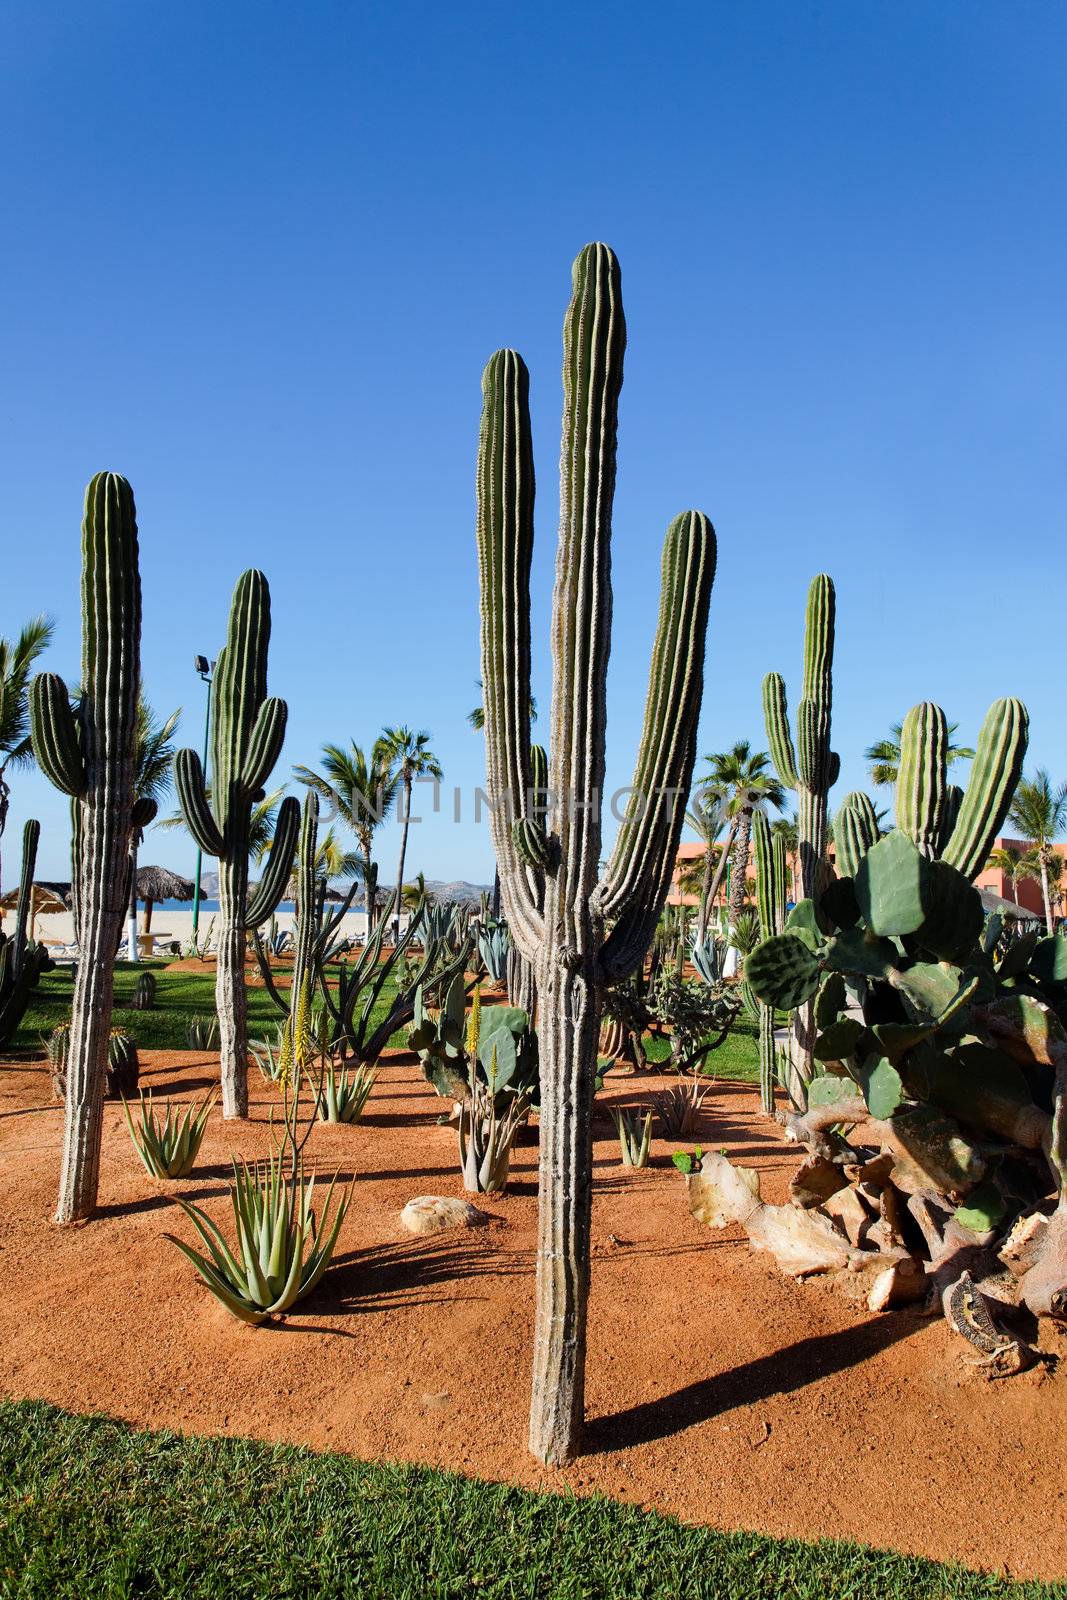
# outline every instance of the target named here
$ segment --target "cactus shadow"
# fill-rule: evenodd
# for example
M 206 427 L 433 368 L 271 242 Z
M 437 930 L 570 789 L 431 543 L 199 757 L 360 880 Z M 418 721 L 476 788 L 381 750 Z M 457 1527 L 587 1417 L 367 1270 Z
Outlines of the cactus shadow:
M 455 1244 L 433 1245 L 413 1250 L 411 1246 L 390 1244 L 346 1253 L 336 1257 L 315 1293 L 316 1309 L 323 1314 L 384 1314 L 399 1306 L 411 1308 L 476 1296 L 457 1296 L 450 1287 L 460 1281 L 529 1275 L 531 1259 L 523 1252 L 471 1249 Z
M 737 1408 L 750 1406 L 778 1395 L 793 1392 L 867 1360 L 918 1331 L 922 1325 L 920 1319 L 895 1313 L 829 1334 L 806 1338 L 729 1370 L 688 1385 L 675 1392 L 592 1421 L 589 1426 L 589 1453 L 603 1454 L 661 1440 Z

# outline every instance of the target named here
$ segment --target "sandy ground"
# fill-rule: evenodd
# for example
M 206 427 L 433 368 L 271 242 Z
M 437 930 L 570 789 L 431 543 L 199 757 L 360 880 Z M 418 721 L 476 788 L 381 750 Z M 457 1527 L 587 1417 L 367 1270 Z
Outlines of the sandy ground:
M 987 1382 L 940 1320 L 909 1311 L 874 1317 L 819 1284 L 788 1281 L 732 1231 L 712 1235 L 692 1220 L 666 1144 L 656 1140 L 651 1170 L 625 1174 L 607 1118 L 598 1123 L 588 1370 L 589 1454 L 565 1471 L 542 1470 L 525 1451 L 536 1216 L 534 1135 L 516 1153 L 510 1191 L 484 1200 L 489 1226 L 421 1241 L 400 1230 L 398 1210 L 416 1194 L 460 1195 L 454 1133 L 435 1124 L 442 1107 L 404 1056 L 387 1062 L 364 1119 L 355 1128 L 317 1128 L 308 1147 L 323 1170 L 355 1176 L 354 1201 L 341 1235 L 337 1262 L 315 1294 L 279 1327 L 248 1329 L 221 1310 L 161 1233 L 192 1231 L 172 1200 L 180 1192 L 224 1219 L 229 1152 L 263 1153 L 272 1092 L 252 1073 L 253 1120 L 236 1126 L 214 1115 L 194 1175 L 178 1184 L 158 1185 L 144 1175 L 115 1105 L 106 1109 L 100 1215 L 87 1226 L 59 1232 L 51 1224 L 62 1122 L 43 1064 L 0 1064 L 0 1253 L 6 1293 L 0 1300 L 0 1390 L 152 1426 L 295 1441 L 372 1458 L 418 1461 L 529 1486 L 596 1491 L 699 1523 L 801 1536 L 840 1536 L 1022 1575 L 1067 1575 L 1067 1370 Z M 796 1161 L 745 1086 L 724 1084 L 709 1102 L 701 1141 L 761 1168 L 769 1196 L 778 1198 Z M 186 1052 L 143 1052 L 145 1084 L 188 1097 L 216 1081 L 217 1058 Z M 635 1100 L 658 1081 L 624 1079 L 611 1094 Z

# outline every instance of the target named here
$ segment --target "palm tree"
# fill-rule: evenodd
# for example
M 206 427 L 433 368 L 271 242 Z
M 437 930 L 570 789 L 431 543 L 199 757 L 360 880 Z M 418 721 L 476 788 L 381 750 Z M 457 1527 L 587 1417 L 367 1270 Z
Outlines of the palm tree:
M 5 830 L 9 806 L 10 787 L 8 773 L 30 764 L 33 758 L 29 729 L 28 696 L 31 667 L 52 640 L 54 625 L 48 617 L 38 616 L 25 625 L 15 642 L 0 637 L 0 840 Z
M 893 786 L 897 782 L 901 751 L 902 723 L 892 724 L 890 736 L 876 742 L 866 749 L 865 757 L 871 764 L 871 777 L 874 784 L 880 786 Z M 946 763 L 949 767 L 958 760 L 972 759 L 975 753 L 973 748 L 952 743 L 960 724 L 948 723 L 947 729 Z
M 1046 769 L 1038 769 L 1032 778 L 1019 781 L 1009 814 L 1010 821 L 1033 844 L 1038 862 L 1047 930 L 1050 935 L 1054 930 L 1054 920 L 1050 889 L 1050 866 L 1055 853 L 1053 846 L 1055 838 L 1067 822 L 1067 784 L 1054 789 Z
M 171 787 L 174 746 L 173 736 L 181 716 L 181 707 L 160 724 L 152 707 L 142 694 L 138 701 L 135 734 L 134 796 L 136 801 L 150 800 L 158 804 Z M 143 829 L 136 828 L 131 831 L 129 847 L 130 869 L 129 936 L 129 959 L 135 962 L 138 958 L 136 923 L 137 911 L 137 864 L 139 847 L 143 840 Z
M 295 776 L 330 803 L 338 817 L 352 832 L 359 847 L 367 910 L 368 937 L 374 925 L 377 875 L 372 853 L 374 833 L 383 821 L 395 798 L 400 779 L 392 770 L 392 762 L 380 738 L 372 746 L 369 754 L 352 740 L 348 751 L 335 744 L 323 745 L 323 775 L 303 766 L 294 767 Z
M 756 808 L 771 807 L 780 811 L 786 798 L 784 788 L 770 766 L 770 756 L 765 752 L 752 752 L 750 741 L 738 741 L 731 749 L 705 756 L 710 770 L 702 792 L 721 795 L 724 814 L 732 823 L 731 884 L 729 902 L 729 920 L 732 928 L 744 905 L 752 819 Z
M 485 718 L 484 703 L 479 702 L 467 715 L 468 724 L 475 731 L 484 731 L 484 722 Z M 529 718 L 532 725 L 537 719 L 537 709 L 535 697 L 531 694 L 529 701 Z M 483 686 L 480 679 L 477 684 L 480 690 Z
M 732 821 L 729 835 L 725 844 L 716 851 L 715 847 L 727 820 L 723 794 L 706 785 L 693 796 L 685 821 L 704 845 L 704 853 L 699 863 L 700 875 L 699 888 L 684 892 L 699 892 L 699 899 L 696 932 L 697 942 L 703 943 L 706 933 L 709 912 L 719 888 L 736 831 L 736 818 Z
M 389 761 L 391 776 L 398 782 L 403 798 L 403 808 L 395 909 L 397 934 L 403 899 L 403 877 L 410 819 L 412 787 L 416 779 L 431 778 L 438 782 L 444 774 L 441 764 L 429 747 L 430 734 L 424 730 L 416 733 L 406 726 L 385 727 L 379 740 Z
M 992 849 L 986 863 L 986 868 L 996 871 L 1010 880 L 1013 903 L 1019 904 L 1018 886 L 1021 881 L 1031 878 L 1040 878 L 1040 864 L 1037 852 L 1033 848 L 1024 850 L 1017 846 L 1009 844 Z

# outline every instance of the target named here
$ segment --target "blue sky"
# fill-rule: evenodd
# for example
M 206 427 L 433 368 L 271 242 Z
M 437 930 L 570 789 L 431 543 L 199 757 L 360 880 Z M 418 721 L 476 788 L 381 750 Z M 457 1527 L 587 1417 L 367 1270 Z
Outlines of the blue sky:
M 758 683 L 771 667 L 798 683 L 805 585 L 826 569 L 839 589 L 834 741 L 843 756 L 839 797 L 864 780 L 862 749 L 919 698 L 936 698 L 969 738 L 997 694 L 1020 694 L 1032 710 L 1032 759 L 1066 778 L 1062 676 L 1067 99 L 1063 88 L 1067 14 L 1061 6 L 927 0 L 627 5 L 303 4 L 8 1 L 0 99 L 3 128 L 0 373 L 4 551 L 0 633 L 47 608 L 59 624 L 48 665 L 73 679 L 78 667 L 79 518 L 85 480 L 104 466 L 132 479 L 141 521 L 145 686 L 160 711 L 184 704 L 189 742 L 198 740 L 203 703 L 191 656 L 217 650 L 236 574 L 261 565 L 275 592 L 271 687 L 291 705 L 282 775 L 329 739 L 369 741 L 385 722 L 429 727 L 448 780 L 470 794 L 484 772 L 481 742 L 465 725 L 479 674 L 473 489 L 482 364 L 498 345 L 515 345 L 529 362 L 540 494 L 534 581 L 535 692 L 548 707 L 547 623 L 557 515 L 561 328 L 572 257 L 589 238 L 607 239 L 620 257 L 629 330 L 615 518 L 615 644 L 609 688 L 609 783 L 627 782 L 642 712 L 664 526 L 679 509 L 701 507 L 719 531 L 700 751 L 749 737 L 763 747 Z M 445 814 L 414 829 L 411 863 L 433 877 L 490 878 L 491 848 L 469 807 L 459 827 Z M 4 856 L 10 878 L 15 831 L 28 813 L 42 817 L 41 876 L 67 876 L 66 803 L 34 774 L 17 777 Z M 192 848 L 181 835 L 151 833 L 142 856 L 191 870 Z M 383 876 L 393 860 L 395 830 L 382 830 Z

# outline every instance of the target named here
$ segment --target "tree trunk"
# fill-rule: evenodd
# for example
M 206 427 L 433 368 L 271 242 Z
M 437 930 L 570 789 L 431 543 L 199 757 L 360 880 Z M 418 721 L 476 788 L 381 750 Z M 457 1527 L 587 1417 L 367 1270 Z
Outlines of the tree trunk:
M 245 939 L 244 918 L 248 884 L 248 858 L 241 853 L 239 860 L 219 858 L 219 929 L 217 953 L 216 1008 L 219 1021 L 223 1115 L 225 1119 L 246 1118 L 248 1114 L 246 995 L 245 984 Z
M 1048 871 L 1048 863 L 1046 851 L 1042 849 L 1039 856 L 1040 861 L 1042 893 L 1045 911 L 1046 928 L 1047 934 L 1051 935 L 1054 930 L 1054 921 L 1051 904 Z
M 542 961 L 537 976 L 541 1085 L 537 1294 L 529 1438 L 530 1451 L 545 1464 L 563 1465 L 579 1452 L 584 1419 L 584 1377 L 592 1186 L 592 1110 L 602 998 L 593 981 L 592 962 L 588 959 L 576 968 Z
M 130 890 L 127 927 L 128 951 L 128 959 L 133 963 L 137 963 L 139 956 L 139 948 L 137 936 L 137 870 L 138 842 L 135 837 L 129 849 Z
M 729 909 L 729 919 L 731 931 L 735 926 L 744 906 L 752 812 L 746 809 L 740 813 L 737 821 Z
M 404 871 L 410 816 L 412 781 L 410 777 L 405 777 L 403 784 L 404 808 L 398 869 L 395 914 L 396 937 L 399 937 L 401 912 L 403 905 L 403 887 Z
M 364 849 L 364 870 L 365 900 L 367 920 L 367 928 L 366 933 L 368 942 L 373 931 L 375 920 L 375 914 L 376 886 L 374 881 L 373 864 L 369 849 Z
M 737 831 L 737 818 L 732 821 L 725 841 L 722 847 L 719 859 L 702 905 L 701 939 L 706 931 L 707 922 L 723 880 Z
M 113 798 L 98 784 L 87 799 L 73 801 L 72 867 L 77 881 L 75 929 L 80 948 L 74 991 L 69 1047 L 64 1136 L 56 1223 L 67 1224 L 88 1218 L 97 1206 L 104 1087 L 113 1005 L 114 962 L 127 905 L 126 880 L 129 842 L 117 833 L 112 816 Z

